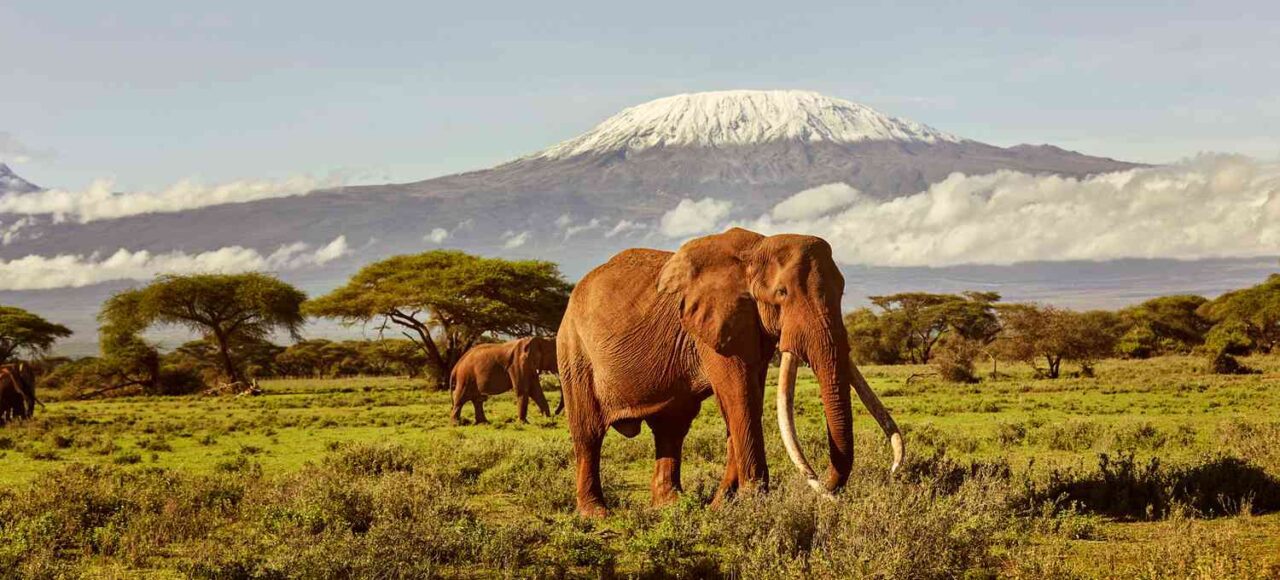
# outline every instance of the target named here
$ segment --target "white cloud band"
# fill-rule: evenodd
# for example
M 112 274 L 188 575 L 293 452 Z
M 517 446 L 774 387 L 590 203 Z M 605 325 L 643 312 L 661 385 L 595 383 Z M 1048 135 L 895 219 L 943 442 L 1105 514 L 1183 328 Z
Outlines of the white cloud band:
M 1174 165 L 1130 170 L 1077 179 L 1003 171 L 978 177 L 955 174 L 917 194 L 883 201 L 855 193 L 831 211 L 813 211 L 825 198 L 815 201 L 810 189 L 777 205 L 772 213 L 744 225 L 766 234 L 789 232 L 814 234 L 829 240 L 840 262 L 884 266 L 942 266 L 964 264 L 1007 264 L 1025 261 L 1106 260 L 1129 258 L 1200 259 L 1222 257 L 1254 257 L 1280 254 L 1280 163 L 1265 163 L 1238 156 L 1204 155 Z
M 154 253 L 145 250 L 131 251 L 123 248 L 104 258 L 98 255 L 60 255 L 52 257 L 33 255 L 7 261 L 0 260 L 0 290 L 35 290 L 86 286 L 114 280 L 148 280 L 159 274 L 229 273 L 269 270 L 288 270 L 327 263 L 351 253 L 344 235 L 339 236 L 326 245 L 314 250 L 307 244 L 299 242 L 282 246 L 265 256 L 256 250 L 237 246 L 224 247 L 216 250 L 192 254 L 182 252 Z
M 217 205 L 302 195 L 321 188 L 341 186 L 342 178 L 319 179 L 308 176 L 296 176 L 277 181 L 267 180 L 243 180 L 214 185 L 205 185 L 191 179 L 182 180 L 164 189 L 152 192 L 113 192 L 114 183 L 107 179 L 96 180 L 84 191 L 72 191 L 53 189 L 21 194 L 13 193 L 0 196 L 0 213 L 32 215 L 52 215 L 55 221 L 74 220 L 83 223 L 97 220 L 118 218 L 149 213 L 175 212 Z

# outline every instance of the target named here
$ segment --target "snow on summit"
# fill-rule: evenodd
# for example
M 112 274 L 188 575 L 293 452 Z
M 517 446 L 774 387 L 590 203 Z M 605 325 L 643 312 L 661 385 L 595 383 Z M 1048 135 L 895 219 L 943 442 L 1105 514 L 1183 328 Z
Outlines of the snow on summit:
M 941 141 L 960 142 L 959 138 L 913 121 L 889 116 L 864 105 L 808 91 L 773 90 L 769 91 L 738 90 L 682 94 L 655 100 L 622 111 L 584 134 L 538 153 L 533 157 L 564 158 L 585 154 L 643 150 L 656 147 L 683 146 L 711 147 L 744 145 L 783 140 L 822 141 L 841 143 L 882 140 L 933 143 Z

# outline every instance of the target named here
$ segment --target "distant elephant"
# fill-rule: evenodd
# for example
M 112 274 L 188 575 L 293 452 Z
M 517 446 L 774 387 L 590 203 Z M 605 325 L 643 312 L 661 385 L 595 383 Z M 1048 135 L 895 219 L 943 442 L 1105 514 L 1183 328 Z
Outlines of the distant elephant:
M 825 495 L 844 486 L 852 470 L 854 445 L 850 385 L 891 441 L 894 472 L 903 462 L 904 446 L 899 428 L 850 360 L 850 348 L 840 312 L 844 281 L 827 242 L 817 237 L 796 235 L 766 236 L 738 228 L 685 242 L 676 253 L 638 248 L 624 251 L 586 275 L 574 289 L 558 335 L 559 368 L 576 462 L 577 508 L 581 515 L 598 516 L 607 513 L 599 474 L 602 440 L 610 427 L 628 437 L 636 436 L 645 422 L 655 438 L 656 468 L 650 485 L 654 505 L 671 502 L 679 492 L 682 445 L 703 400 L 714 394 L 728 429 L 727 465 L 715 499 L 718 503 L 739 489 L 767 488 L 768 479 L 762 423 L 766 375 L 775 350 L 781 351 L 777 405 L 778 422 L 789 457 L 814 489 Z M 800 448 L 794 426 L 793 394 L 797 361 L 808 362 L 819 381 L 827 426 L 830 466 L 825 482 L 819 481 Z
M 498 344 L 484 344 L 473 347 L 462 356 L 451 373 L 450 384 L 453 394 L 453 404 L 450 418 L 452 425 L 460 422 L 462 406 L 469 401 L 473 404 L 476 423 L 487 423 L 482 404 L 487 397 L 514 389 L 517 399 L 518 417 L 521 422 L 526 422 L 528 402 L 531 397 L 545 417 L 552 415 L 540 384 L 539 373 L 557 373 L 556 344 L 553 338 L 529 337 Z M 557 413 L 563 409 L 563 395 Z
M 0 365 L 0 426 L 11 420 L 28 418 L 33 417 L 37 401 L 35 376 L 32 365 L 25 362 Z

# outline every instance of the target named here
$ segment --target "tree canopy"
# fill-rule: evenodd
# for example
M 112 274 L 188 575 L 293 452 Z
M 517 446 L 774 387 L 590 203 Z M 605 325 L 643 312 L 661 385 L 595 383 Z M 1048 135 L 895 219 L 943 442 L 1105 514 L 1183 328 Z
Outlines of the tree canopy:
M 232 274 L 208 274 L 181 276 L 163 276 L 143 288 L 128 290 L 113 295 L 104 305 L 100 316 L 100 339 L 105 358 L 144 360 L 151 357 L 146 351 L 155 351 L 137 336 L 154 325 L 171 325 L 186 328 L 202 336 L 216 346 L 216 362 L 227 381 L 245 382 L 243 363 L 235 346 L 262 340 L 275 331 L 285 331 L 297 340 L 304 319 L 299 308 L 306 298 L 303 292 L 274 277 L 259 273 Z
M 998 332 L 999 328 L 992 306 L 1001 299 L 999 294 L 991 292 L 966 292 L 960 295 L 910 292 L 870 297 L 871 302 L 883 311 L 878 314 L 866 309 L 852 313 L 845 319 L 855 357 L 864 356 L 867 362 L 888 362 L 895 359 L 904 359 L 914 363 L 924 364 L 928 363 L 935 345 L 950 332 L 966 339 L 985 342 Z
M 1119 317 L 1115 313 L 1103 311 L 1076 312 L 1051 306 L 1032 304 L 1008 304 L 997 307 L 1003 331 L 997 343 L 997 350 L 1004 359 L 1026 362 L 1035 366 L 1037 360 L 1043 360 L 1048 367 L 1043 371 L 1048 378 L 1056 378 L 1060 376 L 1062 362 L 1067 359 L 1078 363 L 1085 374 L 1092 374 L 1092 364 L 1113 352 L 1121 329 Z
M 1190 295 L 1170 295 L 1151 299 L 1137 305 L 1122 309 L 1118 313 L 1126 329 L 1117 346 L 1119 354 L 1132 358 L 1144 358 L 1165 354 L 1186 353 L 1203 344 L 1206 334 L 1214 324 L 1199 314 L 1199 310 L 1208 300 L 1200 296 Z
M 18 307 L 0 306 L 0 364 L 7 363 L 20 353 L 35 356 L 46 354 L 58 339 L 71 336 L 72 332 L 69 328 L 49 321 L 40 316 Z
M 337 342 L 323 339 L 301 341 L 291 345 L 275 357 L 277 372 L 286 376 L 309 377 L 332 377 L 362 375 L 406 374 L 415 378 L 423 369 L 427 362 L 422 350 L 413 341 L 402 339 L 392 339 Z
M 518 261 L 479 257 L 456 251 L 438 250 L 418 254 L 397 256 L 365 266 L 343 286 L 306 304 L 303 310 L 310 315 L 335 318 L 349 324 L 381 320 L 384 330 L 389 323 L 406 328 L 405 334 L 422 348 L 439 384 L 443 384 L 459 357 L 485 335 L 524 336 L 553 333 L 558 329 L 572 286 L 564 280 L 554 263 L 534 260 Z
M 1280 274 L 1274 274 L 1261 284 L 1248 288 L 1229 292 L 1201 306 L 1196 312 L 1214 324 L 1207 338 L 1210 350 L 1232 354 L 1242 354 L 1255 351 L 1268 353 L 1280 345 Z

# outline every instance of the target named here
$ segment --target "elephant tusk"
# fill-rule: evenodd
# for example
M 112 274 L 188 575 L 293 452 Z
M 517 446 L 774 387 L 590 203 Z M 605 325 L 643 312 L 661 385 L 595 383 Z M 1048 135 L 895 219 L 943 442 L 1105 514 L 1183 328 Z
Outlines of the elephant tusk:
M 852 372 L 852 387 L 868 410 L 889 438 L 893 454 L 893 461 L 890 473 L 896 473 L 903 463 L 905 452 L 905 444 L 900 430 L 896 423 L 859 371 L 853 367 Z
M 781 356 L 776 403 L 778 421 L 782 439 L 787 452 L 793 463 L 806 479 L 809 486 L 822 496 L 830 499 L 834 497 L 818 477 L 805 457 L 798 440 L 794 419 L 794 392 L 797 366 L 795 356 L 790 352 L 784 351 Z

